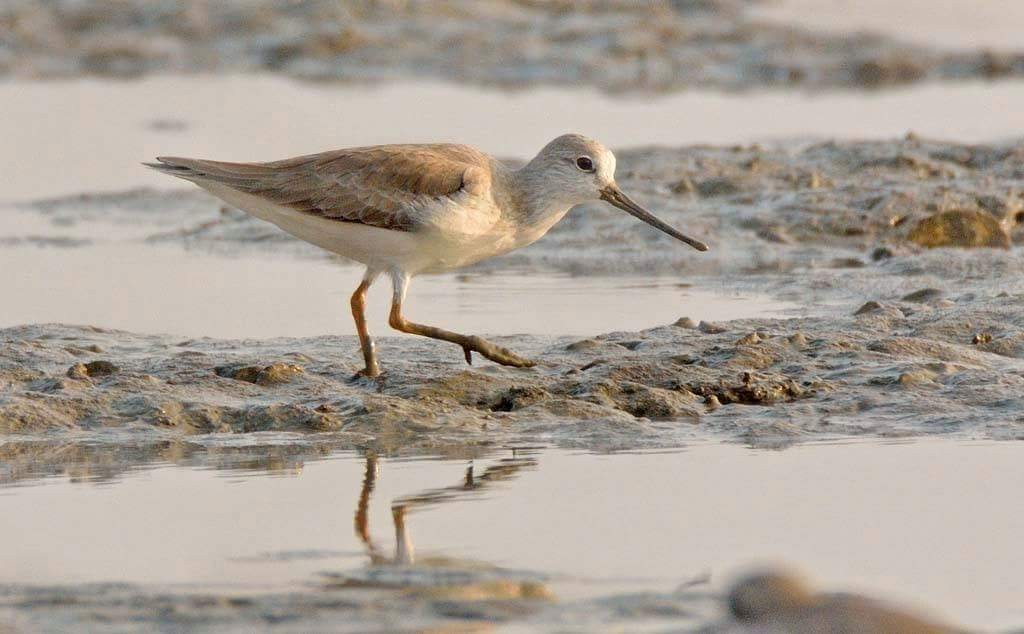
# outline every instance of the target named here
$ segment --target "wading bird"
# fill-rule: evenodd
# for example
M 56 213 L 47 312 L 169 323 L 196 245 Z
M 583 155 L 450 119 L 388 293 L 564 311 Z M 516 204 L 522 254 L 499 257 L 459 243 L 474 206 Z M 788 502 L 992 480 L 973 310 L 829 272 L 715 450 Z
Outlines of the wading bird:
M 158 162 L 145 164 L 164 173 L 191 181 L 224 201 L 307 242 L 366 265 L 365 275 L 350 300 L 365 364 L 360 376 L 380 376 L 380 367 L 364 316 L 365 292 L 382 272 L 392 277 L 393 295 L 389 324 L 398 330 L 454 343 L 462 347 L 467 362 L 472 363 L 472 351 L 501 364 L 525 368 L 535 363 L 477 336 L 469 336 L 407 321 L 401 308 L 412 275 L 448 271 L 520 248 L 537 241 L 575 205 L 602 199 L 702 252 L 709 247 L 683 234 L 646 211 L 621 192 L 614 179 L 616 159 L 601 143 L 577 134 L 566 134 L 551 141 L 527 165 L 515 170 L 470 146 L 449 144 L 387 145 L 344 149 L 264 163 L 236 163 L 176 157 L 157 157 Z

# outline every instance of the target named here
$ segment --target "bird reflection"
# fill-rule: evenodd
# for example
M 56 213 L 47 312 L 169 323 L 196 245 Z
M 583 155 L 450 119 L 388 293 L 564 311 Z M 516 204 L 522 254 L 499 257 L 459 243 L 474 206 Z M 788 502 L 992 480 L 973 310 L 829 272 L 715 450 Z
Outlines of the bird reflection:
M 415 552 L 411 535 L 407 527 L 406 517 L 409 512 L 477 496 L 495 483 L 515 479 L 522 471 L 534 468 L 538 463 L 533 457 L 520 455 L 514 450 L 513 455 L 488 466 L 478 475 L 472 462 L 467 467 L 461 482 L 451 486 L 427 489 L 395 499 L 391 506 L 395 535 L 394 556 L 388 556 L 373 539 L 369 529 L 368 507 L 380 470 L 379 457 L 371 452 L 366 455 L 365 469 L 360 493 L 354 518 L 355 533 L 364 545 L 372 565 L 411 565 L 415 563 Z

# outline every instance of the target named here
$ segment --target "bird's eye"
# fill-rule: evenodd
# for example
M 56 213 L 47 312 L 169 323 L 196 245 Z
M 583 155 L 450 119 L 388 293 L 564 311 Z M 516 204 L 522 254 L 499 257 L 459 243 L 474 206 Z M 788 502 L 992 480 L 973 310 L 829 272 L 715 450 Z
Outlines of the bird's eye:
M 576 163 L 577 167 L 581 170 L 586 172 L 590 172 L 594 171 L 594 165 L 592 159 L 588 157 L 585 156 L 577 158 Z

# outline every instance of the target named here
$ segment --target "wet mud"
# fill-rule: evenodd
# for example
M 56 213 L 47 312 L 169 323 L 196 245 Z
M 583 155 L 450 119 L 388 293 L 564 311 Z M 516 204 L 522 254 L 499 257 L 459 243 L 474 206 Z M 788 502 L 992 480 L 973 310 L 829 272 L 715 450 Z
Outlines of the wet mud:
M 180 434 L 300 431 L 347 433 L 360 447 L 387 439 L 418 445 L 454 438 L 470 443 L 505 438 L 545 439 L 588 447 L 674 443 L 685 437 L 710 435 L 760 444 L 836 435 L 892 436 L 953 433 L 993 438 L 1021 438 L 1024 413 L 1017 398 L 1024 384 L 1024 262 L 1016 245 L 1024 234 L 1024 144 L 958 145 L 911 138 L 881 142 L 784 143 L 773 146 L 658 148 L 621 152 L 619 181 L 635 198 L 713 246 L 711 253 L 694 255 L 605 205 L 584 205 L 532 247 L 483 264 L 480 268 L 558 269 L 577 274 L 632 272 L 672 274 L 715 288 L 755 290 L 818 307 L 809 317 L 698 323 L 682 314 L 676 322 L 641 331 L 598 334 L 582 338 L 507 335 L 497 342 L 539 361 L 536 368 L 511 370 L 480 359 L 468 367 L 453 345 L 410 337 L 380 339 L 382 361 L 390 374 L 380 382 L 353 379 L 360 359 L 355 338 L 337 337 L 243 341 L 178 338 L 55 324 L 28 325 L 0 330 L 0 430 L 7 434 L 35 434 L 128 427 Z M 203 193 L 140 191 L 45 201 L 27 206 L 65 227 L 104 217 L 139 227 L 134 239 L 251 254 L 284 247 L 315 258 L 324 256 L 268 225 L 221 206 Z
M 955 433 L 988 438 L 1024 438 L 1019 396 L 1024 386 L 1024 295 L 1000 297 L 878 302 L 845 317 L 734 321 L 721 324 L 717 334 L 673 324 L 639 332 L 613 333 L 579 341 L 522 336 L 499 339 L 539 362 L 534 369 L 510 369 L 479 361 L 467 368 L 458 349 L 438 342 L 407 338 L 382 338 L 379 349 L 389 374 L 382 380 L 354 379 L 359 359 L 356 339 L 331 337 L 259 341 L 193 340 L 62 325 L 24 326 L 0 330 L 0 431 L 5 434 L 64 434 L 120 428 L 186 435 L 278 431 L 333 432 L 347 435 L 352 446 L 383 449 L 392 444 L 426 448 L 455 439 L 470 444 L 513 440 L 549 441 L 590 448 L 675 444 L 694 435 L 740 440 L 757 445 L 850 435 L 906 436 Z
M 158 3 L 99 0 L 43 3 L 15 0 L 0 7 L 0 73 L 22 77 L 60 77 L 83 76 L 132 77 L 155 72 L 236 72 L 273 71 L 304 79 L 361 81 L 430 76 L 457 81 L 512 87 L 545 84 L 589 84 L 609 91 L 663 91 L 696 86 L 735 89 L 757 86 L 878 87 L 932 79 L 1020 76 L 1024 71 L 1024 55 L 1019 51 L 957 50 L 911 44 L 872 34 L 827 34 L 758 19 L 750 9 L 757 3 L 740 0 L 704 0 L 692 2 L 520 2 L 509 0 L 414 3 L 371 0 L 343 3 L 319 1 L 286 4 L 264 1 Z

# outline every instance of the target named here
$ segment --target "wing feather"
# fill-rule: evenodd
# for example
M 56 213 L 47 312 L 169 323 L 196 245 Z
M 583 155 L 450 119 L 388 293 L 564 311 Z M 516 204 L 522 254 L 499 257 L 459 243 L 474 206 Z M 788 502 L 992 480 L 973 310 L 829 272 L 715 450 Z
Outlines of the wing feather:
M 299 211 L 341 221 L 359 223 L 392 230 L 411 231 L 430 222 L 424 211 L 441 207 L 461 192 L 472 195 L 484 194 L 490 187 L 490 158 L 471 147 L 445 144 L 426 145 L 396 145 L 346 149 L 264 163 L 237 163 L 174 157 L 158 157 L 160 163 L 148 165 L 168 174 L 196 182 L 213 181 Z

